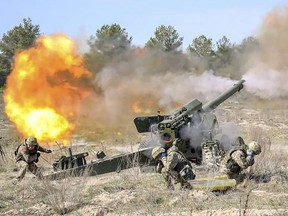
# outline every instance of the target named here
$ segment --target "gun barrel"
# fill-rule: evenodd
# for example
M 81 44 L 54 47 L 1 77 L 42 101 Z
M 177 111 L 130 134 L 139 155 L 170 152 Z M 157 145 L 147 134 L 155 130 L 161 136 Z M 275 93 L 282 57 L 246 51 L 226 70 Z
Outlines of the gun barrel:
M 232 96 L 234 94 L 239 91 L 244 87 L 243 82 L 244 84 L 245 80 L 240 80 L 229 89 L 224 92 L 220 95 L 214 99 L 208 102 L 202 107 L 205 112 L 208 112 L 214 109 L 228 98 Z

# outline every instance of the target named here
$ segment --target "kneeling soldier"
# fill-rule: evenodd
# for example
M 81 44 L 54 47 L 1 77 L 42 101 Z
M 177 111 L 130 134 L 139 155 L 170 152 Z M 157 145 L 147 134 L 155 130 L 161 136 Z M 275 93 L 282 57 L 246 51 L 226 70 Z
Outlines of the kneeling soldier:
M 254 163 L 254 156 L 260 154 L 261 152 L 261 146 L 256 142 L 252 142 L 247 145 L 239 146 L 240 147 L 235 147 L 228 151 L 227 153 L 222 160 L 220 164 L 220 173 L 225 174 L 230 178 L 236 179 L 238 183 L 242 181 L 241 176 L 241 172 L 246 169 L 251 167 Z
M 173 145 L 174 146 L 170 147 L 167 151 L 164 148 L 160 147 L 155 147 L 152 151 L 152 157 L 156 160 L 158 161 L 157 168 L 156 167 L 157 172 L 161 173 L 167 183 L 167 188 L 174 190 L 174 186 L 172 183 L 172 179 L 174 179 L 176 185 L 179 181 L 181 185 L 181 189 L 192 189 L 192 187 L 188 181 L 186 180 L 192 179 L 190 180 L 195 179 L 195 174 L 193 173 L 191 164 L 185 157 L 182 152 L 179 151 L 177 147 Z

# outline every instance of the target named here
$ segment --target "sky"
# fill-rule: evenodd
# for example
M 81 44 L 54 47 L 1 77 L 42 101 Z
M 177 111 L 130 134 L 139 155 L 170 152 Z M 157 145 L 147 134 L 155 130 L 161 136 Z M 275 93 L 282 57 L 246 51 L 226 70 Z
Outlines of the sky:
M 116 23 L 125 28 L 128 35 L 132 37 L 132 44 L 142 46 L 153 36 L 156 29 L 159 25 L 173 26 L 179 34 L 179 36 L 184 38 L 182 48 L 187 48 L 188 45 L 192 43 L 193 39 L 203 34 L 207 37 L 212 39 L 214 44 L 225 35 L 232 43 L 239 43 L 246 37 L 254 35 L 268 13 L 274 9 L 288 4 L 288 0 L 245 0 L 239 1 L 217 0 L 183 0 L 179 1 L 163 0 L 85 0 L 78 1 L 70 0 L 48 0 L 44 1 L 34 0 L 11 0 L 2 2 L 0 22 L 0 36 L 22 23 L 24 18 L 31 18 L 33 25 L 39 24 L 41 33 L 49 35 L 55 33 L 61 32 L 73 38 L 78 39 L 88 38 L 104 25 L 109 25 Z

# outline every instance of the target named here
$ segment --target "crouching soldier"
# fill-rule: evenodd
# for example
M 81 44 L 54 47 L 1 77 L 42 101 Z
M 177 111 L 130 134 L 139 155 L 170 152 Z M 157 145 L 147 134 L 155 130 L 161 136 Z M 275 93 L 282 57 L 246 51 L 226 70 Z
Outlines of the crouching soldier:
M 192 189 L 192 188 L 191 184 L 186 180 L 190 180 L 195 179 L 195 175 L 192 170 L 192 167 L 190 163 L 185 157 L 182 152 L 179 151 L 177 147 L 174 145 L 167 150 L 161 147 L 155 147 L 152 151 L 152 156 L 158 163 L 157 162 L 156 172 L 161 173 L 165 180 L 167 184 L 167 188 L 170 189 L 174 190 L 174 186 L 172 182 L 172 178 L 173 179 L 175 184 L 179 182 L 180 182 L 181 186 L 181 189 Z
M 36 164 L 40 155 L 39 151 L 40 152 L 50 153 L 53 152 L 49 149 L 46 149 L 42 147 L 38 144 L 37 139 L 34 137 L 27 137 L 29 138 L 25 139 L 24 143 L 20 145 L 19 146 L 15 153 L 16 157 L 16 163 L 19 168 L 20 166 L 20 170 L 18 175 L 16 179 L 20 182 L 24 177 L 25 175 L 27 170 L 28 170 L 35 175 L 38 179 L 42 179 L 43 177 L 39 167 Z
M 243 146 L 235 147 L 228 151 L 226 155 L 223 158 L 220 164 L 220 170 L 221 174 L 226 174 L 229 178 L 234 179 L 239 183 L 243 181 L 245 176 L 241 175 L 242 171 L 248 168 L 251 169 L 251 167 L 254 163 L 254 156 L 260 154 L 261 152 L 261 146 L 256 142 L 252 142 L 247 145 L 244 144 Z

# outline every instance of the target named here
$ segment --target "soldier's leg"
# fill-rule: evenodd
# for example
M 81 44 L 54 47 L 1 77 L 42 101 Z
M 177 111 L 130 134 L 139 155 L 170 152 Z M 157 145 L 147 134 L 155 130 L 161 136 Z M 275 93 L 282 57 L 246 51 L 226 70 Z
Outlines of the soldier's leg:
M 29 164 L 28 168 L 30 172 L 34 174 L 38 179 L 43 179 L 43 176 L 40 169 L 35 163 L 30 163 L 32 164 Z
M 167 188 L 167 189 L 172 190 L 174 190 L 174 187 L 172 182 L 172 178 L 170 174 L 170 173 L 165 172 L 163 173 L 162 174 L 162 175 L 164 178 L 166 182 Z
M 172 170 L 169 172 L 171 180 L 173 179 L 174 180 L 174 184 L 180 183 L 182 187 L 182 180 L 183 180 L 178 172 L 174 170 Z
M 247 180 L 245 177 L 247 176 L 242 173 L 238 173 L 240 174 L 236 173 L 231 177 L 236 180 L 236 184 L 238 184 L 243 183 L 245 179 L 246 179 L 244 186 L 245 185 L 246 185 Z
M 191 184 L 187 181 L 182 178 L 180 181 L 181 185 L 181 189 L 187 190 L 185 189 L 190 190 L 192 189 L 192 188 Z
M 28 168 L 28 164 L 24 161 L 19 161 L 16 163 L 17 167 L 21 168 L 20 169 L 18 175 L 16 178 L 18 181 L 21 181 L 24 177 Z
M 180 182 L 181 186 L 180 188 L 183 189 L 187 189 L 191 190 L 192 188 L 191 184 L 186 180 L 179 174 L 177 174 L 176 179 L 177 177 L 177 182 Z

